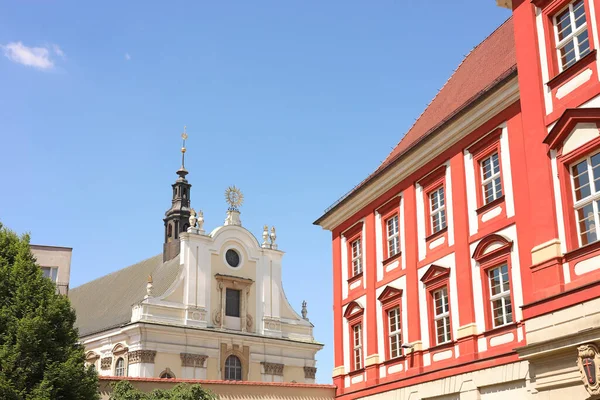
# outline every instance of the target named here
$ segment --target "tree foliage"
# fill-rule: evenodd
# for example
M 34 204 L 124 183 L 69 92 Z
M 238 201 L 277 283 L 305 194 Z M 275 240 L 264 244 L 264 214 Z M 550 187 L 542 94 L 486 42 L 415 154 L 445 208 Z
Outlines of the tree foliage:
M 67 297 L 57 294 L 55 284 L 44 277 L 31 252 L 28 235 L 19 236 L 6 228 L 0 222 L 0 398 L 10 400 L 93 400 L 99 398 L 97 374 L 90 368 L 84 368 L 84 349 L 78 342 L 78 333 L 74 326 L 76 316 Z
M 144 393 L 137 389 L 128 381 L 119 381 L 112 385 L 113 390 L 109 400 L 217 400 L 218 398 L 214 393 L 198 384 L 192 385 L 184 383 L 177 385 L 170 389 L 156 389 L 149 393 Z

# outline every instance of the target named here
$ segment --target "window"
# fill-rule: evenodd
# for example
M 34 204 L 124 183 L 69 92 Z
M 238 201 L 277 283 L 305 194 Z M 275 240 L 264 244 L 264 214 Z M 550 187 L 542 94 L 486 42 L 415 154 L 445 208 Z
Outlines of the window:
M 158 376 L 162 379 L 175 379 L 175 376 L 173 372 L 168 368 L 167 368 Z
M 57 281 L 57 276 L 58 268 L 56 267 L 41 267 L 44 277 L 48 278 L 52 281 L 56 283 Z
M 554 18 L 554 26 L 556 42 L 557 54 L 561 71 L 566 69 L 590 52 L 590 45 L 588 35 L 585 11 L 584 0 L 577 0 L 568 5 L 565 9 L 557 14 Z
M 398 214 L 386 220 L 387 234 L 387 239 L 388 257 L 391 257 L 399 253 L 400 249 L 399 232 L 399 223 Z
M 442 289 L 438 290 L 433 293 L 434 307 L 434 318 L 436 337 L 436 344 L 442 344 L 451 341 L 450 322 L 447 287 L 443 287 Z
M 498 267 L 493 268 L 488 271 L 489 284 L 490 288 L 490 297 L 492 316 L 493 328 L 513 322 L 513 320 L 508 269 L 507 263 Z
M 117 359 L 115 366 L 115 376 L 125 376 L 125 362 L 123 358 L 121 357 Z
M 358 275 L 362 273 L 362 252 L 361 239 L 357 239 L 351 243 L 352 256 L 353 276 Z
M 579 244 L 583 246 L 598 240 L 599 219 L 600 205 L 600 152 L 576 164 L 571 167 L 573 195 L 574 199 L 575 218 L 577 223 L 577 229 L 579 240 Z
M 362 324 L 358 323 L 352 327 L 353 337 L 353 346 L 354 366 L 354 370 L 358 370 L 362 368 Z
M 444 193 L 444 187 L 442 186 L 437 189 L 433 191 L 429 194 L 430 202 L 430 208 L 431 230 L 432 234 L 436 233 L 446 228 L 445 200 Z
M 239 358 L 234 355 L 230 355 L 225 362 L 225 380 L 231 380 L 242 381 L 242 366 Z
M 226 288 L 226 308 L 225 312 L 226 316 L 235 317 L 240 317 L 240 299 L 241 291 L 233 289 Z
M 484 205 L 489 203 L 499 198 L 503 195 L 500 173 L 500 165 L 498 153 L 497 152 L 480 161 L 481 171 L 481 181 Z
M 389 340 L 390 350 L 390 358 L 396 358 L 402 356 L 401 343 L 401 336 L 400 313 L 400 307 L 394 307 L 388 311 Z

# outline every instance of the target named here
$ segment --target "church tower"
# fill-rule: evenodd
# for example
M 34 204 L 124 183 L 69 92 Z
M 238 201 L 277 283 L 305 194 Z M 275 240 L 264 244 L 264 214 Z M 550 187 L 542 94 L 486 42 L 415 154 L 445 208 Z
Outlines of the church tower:
M 189 225 L 190 209 L 190 191 L 191 187 L 186 178 L 188 172 L 185 168 L 185 153 L 186 151 L 185 142 L 187 138 L 186 127 L 182 134 L 183 144 L 181 149 L 182 155 L 182 165 L 176 173 L 179 176 L 172 186 L 173 190 L 172 197 L 172 203 L 170 209 L 166 211 L 164 221 L 164 234 L 163 257 L 163 262 L 169 261 L 179 254 L 180 250 L 180 233 L 186 232 Z

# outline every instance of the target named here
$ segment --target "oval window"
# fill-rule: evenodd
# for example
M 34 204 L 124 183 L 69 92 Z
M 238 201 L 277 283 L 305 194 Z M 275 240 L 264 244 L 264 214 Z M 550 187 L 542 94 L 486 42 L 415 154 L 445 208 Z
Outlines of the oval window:
M 234 268 L 238 267 L 240 262 L 240 257 L 236 250 L 232 250 L 234 249 L 230 249 L 226 251 L 226 260 L 229 266 L 230 266 Z

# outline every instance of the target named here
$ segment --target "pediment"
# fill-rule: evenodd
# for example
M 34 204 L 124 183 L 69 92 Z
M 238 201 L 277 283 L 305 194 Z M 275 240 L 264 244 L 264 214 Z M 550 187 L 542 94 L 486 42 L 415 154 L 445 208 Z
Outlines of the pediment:
M 450 269 L 433 264 L 432 264 L 420 280 L 424 283 L 427 284 L 437 280 L 449 277 Z
M 358 302 L 354 301 L 353 301 L 348 304 L 348 305 L 344 313 L 344 317 L 347 318 L 351 318 L 357 316 L 362 315 L 364 311 L 364 309 Z
M 128 347 L 125 347 L 123 344 L 119 343 L 113 347 L 112 352 L 113 355 L 120 355 L 128 352 Z
M 402 289 L 398 289 L 391 286 L 386 286 L 386 287 L 378 297 L 378 300 L 384 303 L 398 298 L 401 297 L 403 292 Z
M 479 242 L 474 251 L 472 256 L 475 260 L 479 261 L 493 255 L 501 254 L 505 252 L 509 252 L 512 248 L 512 243 L 513 242 L 501 235 L 496 234 L 492 234 L 485 237 Z
M 544 143 L 548 145 L 550 149 L 557 150 L 561 150 L 565 154 L 585 143 L 599 136 L 600 134 L 597 127 L 600 122 L 600 108 L 579 108 L 575 109 L 567 109 L 557 121 L 544 140 Z

